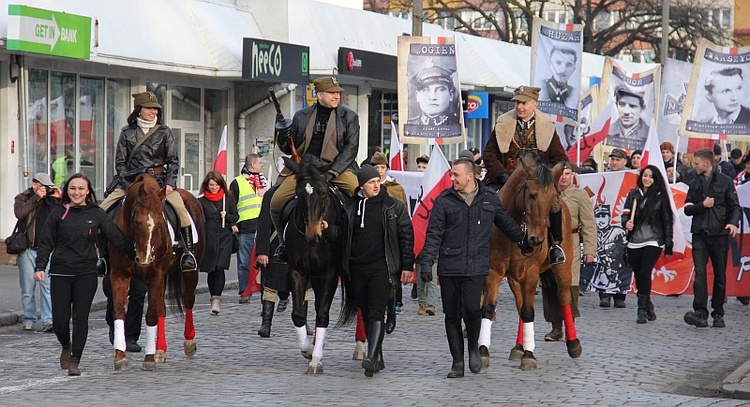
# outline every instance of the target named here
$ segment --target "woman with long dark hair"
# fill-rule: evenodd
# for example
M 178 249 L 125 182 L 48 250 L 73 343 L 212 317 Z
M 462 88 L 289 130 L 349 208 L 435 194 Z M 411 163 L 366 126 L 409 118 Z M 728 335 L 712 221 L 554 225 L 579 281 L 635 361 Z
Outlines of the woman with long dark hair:
M 236 223 L 238 219 L 237 204 L 235 199 L 229 192 L 225 180 L 220 172 L 213 170 L 208 172 L 201 185 L 200 190 L 201 195 L 198 199 L 203 208 L 206 228 L 206 240 L 202 259 L 199 271 L 208 273 L 207 281 L 211 298 L 211 315 L 218 315 L 221 308 L 222 294 L 225 283 L 225 271 L 230 266 L 233 243 L 233 233 L 237 232 Z
M 670 192 L 663 176 L 657 167 L 649 165 L 641 170 L 636 187 L 628 192 L 622 215 L 622 221 L 628 231 L 628 261 L 633 269 L 636 281 L 638 303 L 637 320 L 638 325 L 656 320 L 654 306 L 650 299 L 652 280 L 652 270 L 663 250 L 666 256 L 671 256 L 673 247 L 673 229 L 674 217 L 669 199 Z
M 62 199 L 63 206 L 53 210 L 48 217 L 39 240 L 34 278 L 38 281 L 46 279 L 45 268 L 50 261 L 50 287 L 54 332 L 62 347 L 60 366 L 72 376 L 80 375 L 79 363 L 88 336 L 88 319 L 91 306 L 97 287 L 98 233 L 102 232 L 110 243 L 114 244 L 120 251 L 134 257 L 134 245 L 96 204 L 96 199 L 89 180 L 84 174 L 78 173 L 71 176 L 63 186 Z M 71 308 L 73 319 L 72 342 L 70 330 Z

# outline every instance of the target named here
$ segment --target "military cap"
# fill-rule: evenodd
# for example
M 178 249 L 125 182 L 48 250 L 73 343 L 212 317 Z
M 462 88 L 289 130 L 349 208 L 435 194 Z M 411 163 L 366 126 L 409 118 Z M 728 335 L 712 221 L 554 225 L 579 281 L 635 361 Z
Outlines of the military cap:
M 538 101 L 539 96 L 540 88 L 536 87 L 522 85 L 514 90 L 514 95 L 512 101 L 527 102 L 531 100 Z
M 132 94 L 134 101 L 134 107 L 142 106 L 140 107 L 155 108 L 162 109 L 162 106 L 158 102 L 157 96 L 152 92 L 142 92 L 140 93 Z
M 314 86 L 316 92 L 341 92 L 345 90 L 340 86 L 338 81 L 336 77 L 323 77 L 317 79 L 313 82 Z

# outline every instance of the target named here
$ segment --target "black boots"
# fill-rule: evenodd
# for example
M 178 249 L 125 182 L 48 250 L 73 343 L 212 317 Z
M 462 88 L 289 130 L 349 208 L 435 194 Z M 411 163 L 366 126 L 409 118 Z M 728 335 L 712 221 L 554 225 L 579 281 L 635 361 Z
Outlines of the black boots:
M 182 236 L 184 244 L 183 250 L 183 254 L 180 260 L 180 267 L 183 272 L 192 272 L 197 271 L 197 263 L 194 255 L 194 251 L 192 233 L 192 229 L 191 225 L 186 227 L 181 227 L 180 232 Z
M 274 312 L 275 303 L 272 301 L 262 300 L 262 323 L 261 327 L 258 331 L 258 335 L 261 337 L 266 338 L 270 337 L 271 325 L 272 319 Z
M 278 263 L 287 263 L 287 256 L 285 247 L 284 230 L 284 226 L 281 219 L 282 215 L 280 211 L 270 211 L 270 215 L 274 228 L 278 233 L 277 233 L 279 244 L 274 253 L 273 260 Z
M 637 323 L 644 324 L 648 321 L 656 321 L 656 316 L 653 303 L 650 299 L 650 295 L 645 295 L 637 294 L 638 302 L 638 306 Z
M 394 296 L 393 298 L 389 298 L 388 302 L 386 306 L 386 320 L 385 325 L 386 333 L 391 334 L 395 330 L 396 324 L 396 299 Z
M 566 259 L 564 251 L 560 245 L 562 242 L 563 237 L 562 230 L 562 210 L 550 213 L 549 217 L 550 223 L 550 232 L 553 241 L 548 254 L 550 265 L 559 264 L 565 262 Z
M 446 321 L 446 332 L 450 350 L 453 361 L 451 370 L 447 376 L 447 378 L 457 378 L 464 377 L 464 349 L 463 332 L 460 323 L 456 324 L 451 324 Z M 480 365 L 481 363 L 481 357 L 480 359 Z
M 382 357 L 382 344 L 384 336 L 384 321 L 376 321 L 371 323 L 369 330 L 367 339 L 368 347 L 368 351 L 366 356 L 362 362 L 362 366 L 365 370 L 365 376 L 372 377 L 374 373 L 377 373 L 382 367 L 381 361 Z
M 478 342 L 481 326 L 481 318 L 474 321 L 466 321 L 467 340 L 467 344 L 469 356 L 469 365 L 471 373 L 480 373 L 482 366 L 482 360 L 479 351 Z

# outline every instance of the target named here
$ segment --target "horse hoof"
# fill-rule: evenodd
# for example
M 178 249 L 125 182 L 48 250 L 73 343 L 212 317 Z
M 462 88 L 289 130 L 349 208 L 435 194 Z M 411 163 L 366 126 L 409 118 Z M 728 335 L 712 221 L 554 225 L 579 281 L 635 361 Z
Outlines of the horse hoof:
M 304 358 L 308 360 L 311 360 L 312 358 L 312 354 L 313 348 L 311 345 L 311 347 L 305 350 L 301 350 L 301 353 Z
M 186 356 L 194 356 L 197 350 L 197 346 L 195 341 L 193 340 L 185 340 L 183 345 L 184 349 L 184 352 Z
M 566 341 L 567 350 L 570 357 L 573 358 L 577 358 L 581 356 L 582 352 L 582 347 L 579 339 L 575 339 L 571 341 Z
M 524 351 L 522 345 L 516 344 L 512 349 L 509 356 L 509 360 L 514 361 L 516 361 L 521 360 L 524 355 Z
M 479 351 L 482 361 L 482 369 L 485 369 L 489 367 L 490 363 L 490 356 L 488 348 L 483 345 L 479 347 Z
M 125 358 L 125 359 L 115 361 L 114 364 L 114 370 L 116 371 L 120 371 L 127 370 L 129 363 L 129 359 Z
M 520 369 L 524 371 L 535 370 L 538 368 L 536 359 L 531 351 L 525 351 L 521 360 Z
M 363 360 L 364 358 L 364 351 L 355 350 L 352 357 L 352 360 Z
M 308 366 L 307 374 L 316 374 L 323 373 L 323 366 L 319 358 L 315 357 L 314 356 Z
M 153 357 L 154 357 L 155 364 L 156 363 L 165 363 L 167 359 L 166 354 L 166 352 L 162 350 L 157 350 Z
M 142 365 L 142 370 L 145 371 L 152 371 L 156 370 L 156 362 L 150 361 L 145 361 L 145 359 Z

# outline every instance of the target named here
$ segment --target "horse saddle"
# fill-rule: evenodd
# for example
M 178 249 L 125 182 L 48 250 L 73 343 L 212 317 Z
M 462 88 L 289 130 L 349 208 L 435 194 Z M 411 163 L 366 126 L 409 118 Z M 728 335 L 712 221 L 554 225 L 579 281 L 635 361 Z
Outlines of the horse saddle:
M 163 215 L 169 227 L 173 241 L 178 241 L 175 231 L 180 230 L 180 224 L 179 217 L 175 208 L 168 200 L 164 200 L 163 205 Z M 125 197 L 123 196 L 113 203 L 106 212 L 111 220 L 114 221 L 124 201 Z M 194 233 L 194 241 L 196 237 Z
M 328 223 L 328 228 L 324 230 L 323 235 L 326 240 L 339 242 L 344 235 L 342 231 L 346 229 L 350 207 L 347 203 L 350 198 L 338 186 L 328 183 L 328 189 L 329 199 L 331 203 L 329 206 L 328 213 L 325 219 Z M 292 217 L 294 210 L 298 204 L 298 197 L 295 195 L 282 209 L 281 216 L 281 220 L 284 227 L 288 224 Z

